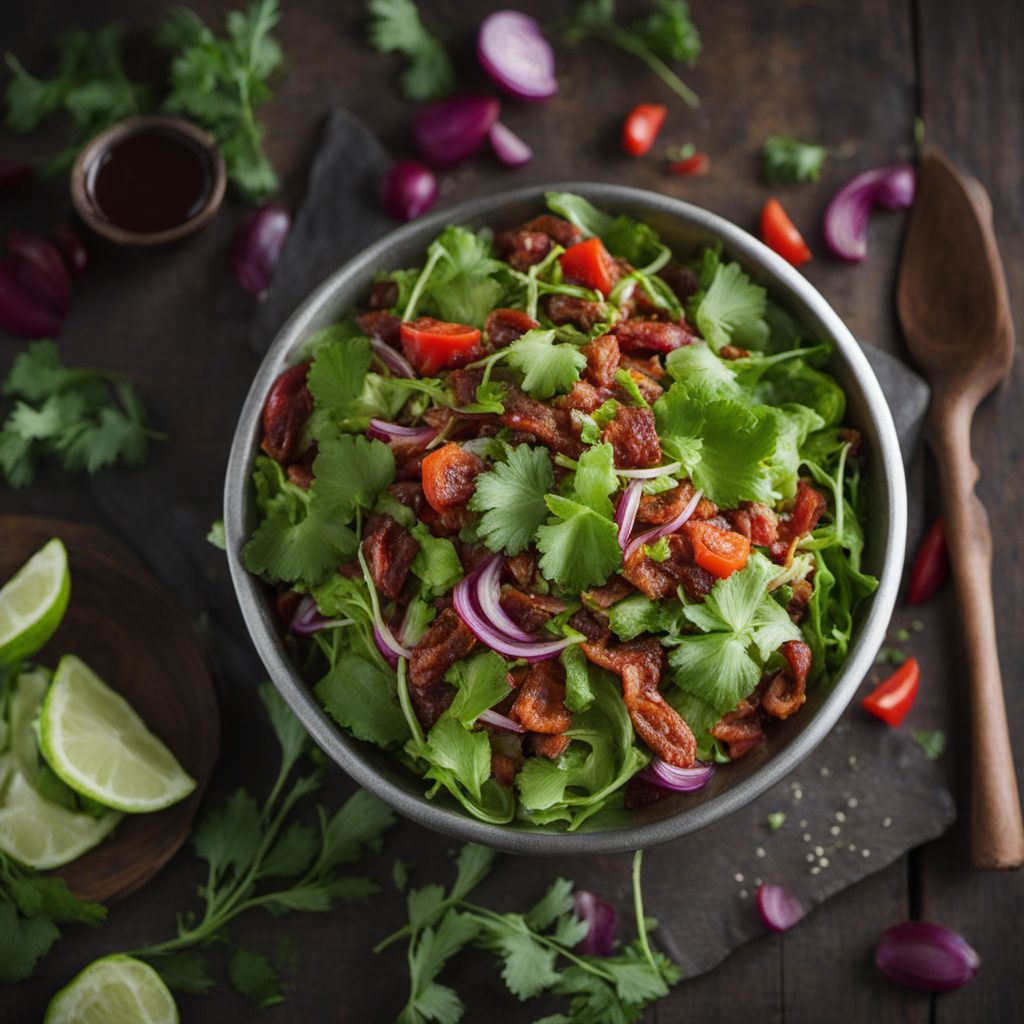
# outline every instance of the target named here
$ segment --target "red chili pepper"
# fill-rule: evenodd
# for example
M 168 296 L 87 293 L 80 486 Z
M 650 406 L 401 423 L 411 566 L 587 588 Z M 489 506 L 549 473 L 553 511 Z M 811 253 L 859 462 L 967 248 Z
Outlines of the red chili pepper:
M 642 156 L 650 150 L 663 125 L 668 109 L 661 104 L 640 104 L 633 108 L 627 117 L 623 127 L 622 145 L 627 154 L 634 156 Z
M 414 321 L 402 323 L 400 329 L 401 342 L 405 356 L 421 375 L 430 376 L 442 369 L 460 366 L 470 361 L 480 353 L 481 330 L 467 325 L 446 322 L 430 317 L 420 317 Z
M 700 176 L 708 173 L 710 165 L 710 159 L 708 154 L 702 151 L 698 151 L 693 153 L 688 157 L 670 163 L 668 169 L 671 174 L 679 176 Z
M 725 530 L 707 522 L 690 522 L 684 526 L 693 546 L 694 558 L 697 565 L 721 579 L 727 578 L 734 572 L 741 569 L 745 566 L 751 552 L 751 543 L 747 538 L 733 531 Z
M 950 570 L 944 525 L 944 519 L 940 517 L 931 526 L 922 539 L 914 561 L 906 601 L 911 605 L 918 605 L 927 601 L 938 591 L 948 578 Z
M 595 290 L 606 296 L 610 293 L 615 281 L 614 271 L 615 267 L 614 262 L 599 238 L 591 238 L 571 246 L 558 257 L 565 277 L 584 286 Z
M 919 689 L 920 671 L 918 663 L 914 657 L 908 657 L 894 673 L 876 687 L 862 702 L 862 706 L 870 713 L 891 726 L 900 726 L 915 701 Z
M 773 197 L 767 201 L 762 210 L 760 223 L 762 240 L 771 248 L 794 266 L 800 266 L 812 258 L 811 251 L 777 199 Z

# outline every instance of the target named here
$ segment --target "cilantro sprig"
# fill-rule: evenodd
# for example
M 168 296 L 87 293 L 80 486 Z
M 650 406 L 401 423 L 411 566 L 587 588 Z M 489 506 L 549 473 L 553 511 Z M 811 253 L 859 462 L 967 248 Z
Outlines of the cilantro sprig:
M 824 146 L 808 143 L 792 137 L 777 134 L 766 137 L 762 149 L 764 177 L 769 184 L 797 183 L 819 180 L 828 151 Z
M 400 89 L 406 100 L 421 101 L 440 98 L 450 93 L 454 83 L 454 67 L 442 43 L 423 24 L 416 6 L 411 0 L 369 0 L 366 6 L 369 17 L 368 34 L 370 44 L 381 53 L 400 53 L 408 61 L 399 78 Z
M 449 891 L 434 883 L 407 893 L 408 924 L 378 944 L 375 953 L 408 936 L 409 996 L 397 1019 L 402 1024 L 458 1024 L 466 1009 L 456 990 L 436 980 L 455 955 L 471 946 L 495 953 L 501 965 L 501 977 L 509 991 L 522 1002 L 547 994 L 568 997 L 567 1012 L 543 1018 L 546 1024 L 616 1024 L 638 1020 L 644 1008 L 666 995 L 682 974 L 666 955 L 652 950 L 648 934 L 651 924 L 644 914 L 641 881 L 642 850 L 635 853 L 631 875 L 637 939 L 610 956 L 579 955 L 573 949 L 587 934 L 588 925 L 574 914 L 573 884 L 564 878 L 555 879 L 537 903 L 524 912 L 499 912 L 467 898 L 491 870 L 494 852 L 468 844 L 458 854 L 456 879 Z

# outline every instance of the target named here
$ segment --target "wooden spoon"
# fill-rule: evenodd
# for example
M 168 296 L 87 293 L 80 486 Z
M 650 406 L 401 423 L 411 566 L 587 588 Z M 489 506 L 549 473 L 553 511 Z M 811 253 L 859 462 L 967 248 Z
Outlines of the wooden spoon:
M 897 291 L 897 311 L 911 353 L 931 382 L 932 394 L 926 433 L 940 469 L 948 548 L 958 600 L 966 654 L 971 712 L 971 860 L 977 868 L 1015 868 L 1024 863 L 1024 830 L 1002 688 L 991 586 L 992 538 L 985 509 L 973 491 L 979 474 L 971 453 L 970 427 L 977 405 L 1006 377 L 1013 357 L 1014 333 L 1003 268 L 993 229 L 991 204 L 982 184 L 958 171 L 941 153 L 929 147 L 921 162 L 915 199 L 902 252 Z

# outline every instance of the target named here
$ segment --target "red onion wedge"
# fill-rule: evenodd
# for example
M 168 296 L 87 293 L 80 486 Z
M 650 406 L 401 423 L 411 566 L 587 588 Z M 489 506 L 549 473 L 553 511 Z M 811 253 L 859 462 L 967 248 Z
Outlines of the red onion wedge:
M 621 548 L 625 550 L 634 526 L 642 494 L 643 481 L 634 480 L 624 489 L 617 506 L 615 516 L 615 520 L 618 526 L 618 541 Z
M 401 442 L 404 451 L 425 449 L 439 432 L 437 428 L 429 427 L 407 427 L 374 418 L 370 418 L 367 433 L 367 437 L 389 443 L 393 441 Z
M 536 101 L 548 99 L 558 91 L 554 53 L 535 19 L 519 12 L 505 10 L 492 13 L 481 23 L 477 38 L 477 55 L 483 69 L 499 88 L 518 99 Z
M 891 980 L 906 986 L 927 991 L 947 991 L 964 985 L 976 975 L 982 959 L 962 936 L 943 925 L 922 921 L 906 921 L 890 928 L 882 934 L 876 949 L 875 962 L 879 970 Z
M 381 203 L 388 214 L 397 220 L 408 222 L 427 212 L 435 204 L 438 193 L 438 183 L 433 171 L 423 163 L 413 160 L 401 160 L 394 163 L 385 175 L 381 185 Z
M 826 243 L 834 255 L 849 262 L 859 262 L 867 256 L 867 224 L 871 211 L 877 203 L 891 209 L 907 208 L 912 204 L 915 192 L 916 176 L 912 164 L 898 164 L 864 172 L 851 180 L 836 193 L 825 211 L 823 226 Z
M 453 603 L 456 611 L 465 624 L 481 643 L 498 653 L 510 658 L 523 658 L 531 663 L 551 659 L 576 641 L 566 638 L 549 641 L 524 641 L 511 638 L 490 621 L 481 609 L 478 596 L 480 569 L 457 584 L 453 592 Z
M 766 926 L 772 931 L 781 932 L 788 930 L 802 919 L 806 912 L 796 897 L 785 888 L 775 885 L 760 885 L 757 891 L 757 903 L 759 912 Z
M 0 326 L 21 338 L 34 339 L 58 336 L 64 319 L 52 309 L 42 306 L 22 285 L 19 270 L 19 260 L 7 259 L 0 262 Z
M 694 792 L 704 787 L 709 782 L 715 771 L 713 764 L 698 762 L 692 768 L 680 768 L 670 765 L 657 757 L 639 773 L 640 778 L 659 788 L 676 792 Z
M 608 956 L 614 952 L 617 924 L 617 913 L 609 903 L 588 890 L 576 890 L 573 899 L 575 916 L 588 924 L 587 935 L 575 946 L 575 951 L 583 955 Z
M 57 247 L 47 238 L 12 230 L 8 242 L 9 251 L 16 261 L 16 273 L 24 288 L 41 306 L 51 309 L 61 317 L 66 315 L 71 299 L 71 281 L 63 258 Z
M 681 468 L 681 463 L 677 462 L 673 462 L 663 466 L 639 469 L 615 469 L 616 475 L 626 479 L 639 480 L 648 480 L 655 479 L 664 475 L 674 473 Z
M 491 127 L 497 119 L 500 107 L 498 100 L 492 97 L 472 95 L 435 102 L 421 108 L 413 124 L 413 135 L 419 149 L 428 162 L 437 167 L 446 168 L 462 163 L 480 149 L 486 140 Z
M 644 545 L 653 543 L 661 537 L 675 532 L 685 524 L 695 511 L 703 493 L 698 489 L 680 514 L 668 523 L 654 528 L 633 538 L 629 543 L 624 552 L 624 559 L 628 561 L 631 556 Z
M 504 731 L 523 734 L 526 730 L 518 723 L 492 709 L 488 709 L 481 713 L 477 718 L 477 722 L 489 725 L 493 727 Z
M 489 141 L 498 159 L 505 165 L 511 167 L 518 167 L 529 163 L 533 158 L 533 151 L 528 144 L 501 122 L 497 121 L 492 125 L 489 134 Z
M 416 372 L 404 356 L 379 338 L 371 338 L 370 342 L 373 353 L 387 369 L 391 372 L 393 376 L 406 378 L 410 379 L 416 377 Z
M 239 285 L 258 299 L 262 300 L 270 283 L 291 226 L 290 212 L 282 205 L 270 203 L 246 216 L 236 232 L 231 255 L 232 270 Z

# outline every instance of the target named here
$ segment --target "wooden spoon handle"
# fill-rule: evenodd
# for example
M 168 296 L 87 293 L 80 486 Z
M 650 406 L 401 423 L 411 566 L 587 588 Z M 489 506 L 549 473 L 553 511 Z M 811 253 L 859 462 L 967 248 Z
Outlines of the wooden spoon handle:
M 979 475 L 970 451 L 970 431 L 973 409 L 966 403 L 946 403 L 937 395 L 933 407 L 931 442 L 940 467 L 948 549 L 957 594 L 967 665 L 971 713 L 971 793 L 970 846 L 972 863 L 979 868 L 1013 869 L 1024 864 L 1024 828 L 1007 723 L 998 654 L 991 584 L 992 536 L 984 507 L 973 491 Z

